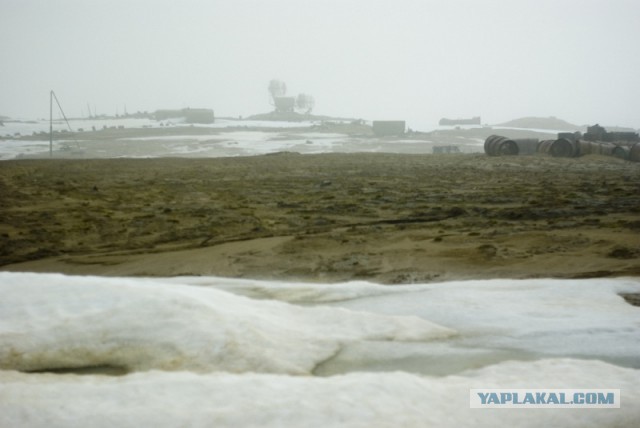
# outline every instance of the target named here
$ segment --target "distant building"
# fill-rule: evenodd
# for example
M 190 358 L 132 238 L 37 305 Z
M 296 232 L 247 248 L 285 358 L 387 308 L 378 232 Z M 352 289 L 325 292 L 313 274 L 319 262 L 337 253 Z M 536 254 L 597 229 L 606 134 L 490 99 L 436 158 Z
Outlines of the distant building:
M 441 118 L 438 125 L 444 126 L 467 125 L 481 125 L 481 120 L 480 116 L 478 116 L 468 119 L 455 119 Z
M 192 123 L 207 124 L 214 123 L 215 119 L 213 110 L 209 109 L 196 109 L 186 108 L 179 110 L 157 110 L 154 114 L 154 118 L 157 120 L 177 119 L 184 118 L 185 123 Z
M 405 121 L 373 121 L 373 131 L 376 136 L 399 136 L 404 135 L 406 127 Z
M 638 134 L 634 132 L 609 132 L 603 127 L 597 124 L 587 128 L 587 132 L 583 136 L 585 140 L 594 141 L 599 141 L 610 142 L 619 141 L 636 142 L 640 141 L 640 138 Z

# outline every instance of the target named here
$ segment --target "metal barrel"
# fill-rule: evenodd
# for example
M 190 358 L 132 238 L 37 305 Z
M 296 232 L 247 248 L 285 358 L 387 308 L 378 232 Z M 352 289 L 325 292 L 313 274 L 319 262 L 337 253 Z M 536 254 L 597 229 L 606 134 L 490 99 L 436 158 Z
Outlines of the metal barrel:
M 577 144 L 574 142 L 563 138 L 555 140 L 545 140 L 541 141 L 538 147 L 538 152 L 548 154 L 555 157 L 576 157 L 578 153 Z
M 587 155 L 595 155 L 616 156 L 616 149 L 619 148 L 617 152 L 620 158 L 623 154 L 625 148 L 610 143 L 598 141 L 591 141 L 581 140 L 578 142 L 579 152 L 580 156 Z
M 613 156 L 613 153 L 616 147 L 618 147 L 613 144 L 609 143 L 602 143 L 600 149 L 600 154 L 602 155 L 609 156 Z
M 640 143 L 635 143 L 631 148 L 629 152 L 629 156 L 628 159 L 635 162 L 640 162 Z
M 547 154 L 551 154 L 550 151 L 551 147 L 556 140 L 541 140 L 538 146 L 538 152 L 541 153 Z
M 518 148 L 518 154 L 523 155 L 532 155 L 536 153 L 538 148 L 539 143 L 539 139 L 526 139 L 512 139 L 516 144 Z
M 519 151 L 518 146 L 515 141 L 502 136 L 494 135 L 490 135 L 485 141 L 484 146 L 484 150 L 487 155 L 492 156 L 514 155 L 518 155 Z
M 590 141 L 582 139 L 578 141 L 578 148 L 580 156 L 588 155 L 590 154 L 594 154 L 595 151 L 599 151 L 599 147 L 597 147 L 597 143 Z
M 613 156 L 622 159 L 629 159 L 630 151 L 629 147 L 623 146 L 615 146 L 612 153 Z

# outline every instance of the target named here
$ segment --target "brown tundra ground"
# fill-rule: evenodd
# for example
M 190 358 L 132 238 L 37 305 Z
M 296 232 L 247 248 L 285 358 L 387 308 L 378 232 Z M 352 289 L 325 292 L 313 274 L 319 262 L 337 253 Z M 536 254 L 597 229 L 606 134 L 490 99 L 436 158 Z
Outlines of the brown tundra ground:
M 388 284 L 479 278 L 521 278 L 544 277 L 571 278 L 640 275 L 640 164 L 597 155 L 567 160 L 543 156 L 489 157 L 482 154 L 433 155 L 383 154 L 330 154 L 308 155 L 281 153 L 263 156 L 203 159 L 12 160 L 0 162 L 0 270 L 54 272 L 77 274 L 157 276 L 206 275 L 329 282 L 361 279 Z

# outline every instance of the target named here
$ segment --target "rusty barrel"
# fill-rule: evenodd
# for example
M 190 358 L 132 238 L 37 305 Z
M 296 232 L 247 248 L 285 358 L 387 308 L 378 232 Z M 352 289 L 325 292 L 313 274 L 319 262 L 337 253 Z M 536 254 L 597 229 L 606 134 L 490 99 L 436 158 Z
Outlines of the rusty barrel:
M 598 142 L 585 140 L 579 140 L 578 142 L 579 152 L 581 156 L 593 154 L 600 154 L 600 145 Z
M 602 155 L 609 156 L 613 156 L 614 151 L 617 146 L 613 144 L 609 143 L 603 143 L 601 146 L 600 150 L 600 154 Z
M 622 159 L 629 159 L 630 151 L 629 147 L 623 146 L 615 146 L 612 153 L 613 156 Z
M 595 141 L 580 140 L 578 143 L 579 151 L 580 155 L 598 155 L 613 156 L 617 153 L 622 154 L 625 150 L 619 146 L 615 145 L 611 143 Z M 621 150 L 615 150 L 619 148 Z
M 635 162 L 640 162 L 640 143 L 636 143 L 630 148 L 628 159 Z
M 484 150 L 487 155 L 492 156 L 514 155 L 518 155 L 519 151 L 518 146 L 515 141 L 502 136 L 494 135 L 490 135 L 485 141 L 484 146 Z
M 578 152 L 578 147 L 576 143 L 564 138 L 554 140 L 544 140 L 540 142 L 538 148 L 538 152 L 548 154 L 555 157 L 573 157 L 577 156 Z
M 539 145 L 539 140 L 530 138 L 528 139 L 523 138 L 521 139 L 512 139 L 516 144 L 518 148 L 518 155 L 532 155 L 536 153 Z
M 605 143 L 601 141 L 597 141 L 580 140 L 578 143 L 578 151 L 580 152 L 580 156 L 591 155 L 599 155 L 604 154 L 603 151 L 606 153 L 607 149 L 602 148 Z

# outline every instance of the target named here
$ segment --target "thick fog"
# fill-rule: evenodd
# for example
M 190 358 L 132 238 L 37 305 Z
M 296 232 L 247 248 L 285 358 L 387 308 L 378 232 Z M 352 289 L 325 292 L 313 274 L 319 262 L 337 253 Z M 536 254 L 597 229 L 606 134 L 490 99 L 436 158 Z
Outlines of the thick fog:
M 107 114 L 185 107 L 214 109 L 217 116 L 246 116 L 271 110 L 267 88 L 271 79 L 280 79 L 287 83 L 288 94 L 309 93 L 316 98 L 316 114 L 371 119 L 406 119 L 410 128 L 426 128 L 444 117 L 457 118 L 481 115 L 483 123 L 496 123 L 524 116 L 555 116 L 579 125 L 597 123 L 640 128 L 640 91 L 638 42 L 640 38 L 640 3 L 636 0 L 493 0 L 471 1 L 397 0 L 271 0 L 104 0 L 0 0 L 0 115 L 26 118 L 49 117 L 48 90 L 55 90 L 68 116 L 85 116 L 89 111 Z

